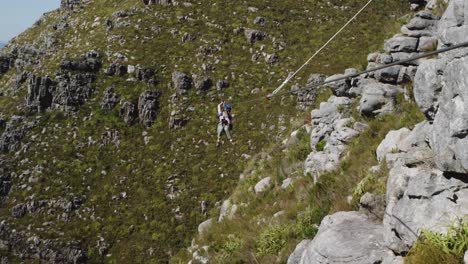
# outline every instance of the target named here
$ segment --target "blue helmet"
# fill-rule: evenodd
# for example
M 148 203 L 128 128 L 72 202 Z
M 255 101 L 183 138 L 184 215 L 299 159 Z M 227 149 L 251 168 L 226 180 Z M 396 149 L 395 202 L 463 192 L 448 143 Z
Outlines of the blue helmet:
M 230 106 L 232 105 L 226 104 L 224 107 L 225 110 L 231 110 L 232 107 Z

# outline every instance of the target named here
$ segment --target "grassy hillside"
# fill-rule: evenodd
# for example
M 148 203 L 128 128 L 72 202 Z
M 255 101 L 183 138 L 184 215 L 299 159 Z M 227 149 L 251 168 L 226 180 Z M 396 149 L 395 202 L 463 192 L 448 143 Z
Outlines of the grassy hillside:
M 281 140 L 305 114 L 295 111 L 295 97 L 287 97 L 257 104 L 234 104 L 243 100 L 262 96 L 276 87 L 339 28 L 363 3 L 357 0 L 335 1 L 272 1 L 226 2 L 214 0 L 186 2 L 168 6 L 156 5 L 145 7 L 141 1 L 91 0 L 82 10 L 68 11 L 60 10 L 49 13 L 38 23 L 15 39 L 12 44 L 20 46 L 31 44 L 37 48 L 46 46 L 47 33 L 53 33 L 56 41 L 45 53 L 35 55 L 39 62 L 12 69 L 0 78 L 0 88 L 5 95 L 0 98 L 0 112 L 7 119 L 16 114 L 38 122 L 23 140 L 24 151 L 5 154 L 14 164 L 13 186 L 8 198 L 0 209 L 0 216 L 19 230 L 27 229 L 43 238 L 57 238 L 64 241 L 75 240 L 86 249 L 89 262 L 141 263 L 146 262 L 165 263 L 180 250 L 188 246 L 198 224 L 208 218 L 200 210 L 200 201 L 207 201 L 213 215 L 216 203 L 231 195 L 248 161 L 241 154 L 254 155 Z M 97 50 L 103 57 L 103 69 L 99 72 L 92 98 L 75 113 L 66 113 L 56 110 L 38 114 L 30 113 L 24 105 L 28 82 L 12 91 L 16 79 L 25 69 L 39 76 L 55 76 L 62 58 L 76 58 L 91 50 Z M 385 0 L 376 2 L 309 66 L 293 81 L 303 85 L 311 73 L 334 74 L 350 67 L 363 68 L 367 54 L 381 46 L 383 41 L 400 27 L 407 5 L 398 1 Z M 147 129 L 140 125 L 127 126 L 119 116 L 119 106 L 110 112 L 102 110 L 100 105 L 105 89 L 112 85 L 123 101 L 136 101 L 143 90 L 161 91 L 160 111 L 154 125 Z M 72 199 L 85 196 L 85 203 L 66 220 L 61 217 L 62 209 L 37 211 L 18 219 L 11 217 L 11 208 L 16 204 L 34 200 Z M 207 76 L 215 82 L 223 79 L 229 81 L 229 89 L 217 90 L 215 86 L 203 94 L 192 89 L 186 94 L 172 99 L 171 73 L 175 71 Z M 222 97 L 233 102 L 236 121 L 233 133 L 235 145 L 226 144 L 216 149 L 216 105 Z M 124 65 L 139 65 L 156 69 L 157 86 L 127 80 L 131 75 L 107 77 L 103 72 L 115 59 L 116 53 L 126 58 L 121 61 Z M 169 129 L 169 119 L 176 103 L 190 120 L 184 128 Z M 236 33 L 240 27 L 258 29 L 268 34 L 267 39 L 250 44 L 242 32 Z M 120 145 L 101 145 L 102 136 L 107 130 L 120 132 Z M 279 55 L 279 62 L 271 65 L 265 61 L 262 52 Z M 98 251 L 96 243 L 102 237 L 109 245 L 102 257 Z M 54 31 L 53 26 L 64 20 L 71 26 Z M 253 24 L 258 15 L 266 19 L 265 25 Z M 105 19 L 113 20 L 113 30 L 106 30 Z M 127 17 L 118 18 L 112 13 L 126 11 Z M 253 88 L 262 88 L 259 95 L 250 94 Z M 183 35 L 192 36 L 193 40 L 182 42 Z M 256 62 L 251 61 L 254 53 L 261 54 Z M 127 26 L 118 27 L 117 22 L 128 22 Z M 210 69 L 203 70 L 202 64 L 208 65 Z M 249 7 L 257 8 L 256 12 L 249 11 Z M 6 52 L 13 50 L 10 46 L 5 48 Z M 177 195 L 172 200 L 169 193 Z

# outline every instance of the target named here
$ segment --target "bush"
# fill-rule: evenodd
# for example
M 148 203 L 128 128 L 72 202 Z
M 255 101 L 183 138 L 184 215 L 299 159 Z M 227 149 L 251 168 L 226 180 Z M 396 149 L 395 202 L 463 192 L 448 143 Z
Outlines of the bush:
M 315 146 L 316 151 L 323 151 L 327 143 L 326 141 L 322 140 L 318 142 Z
M 422 235 L 410 251 L 406 259 L 406 263 L 435 263 L 461 263 L 465 252 L 468 248 L 468 221 L 460 219 L 450 226 L 446 234 L 437 233 L 427 230 L 422 230 Z
M 259 255 L 263 256 L 264 255 L 276 255 L 283 248 L 286 243 L 289 231 L 289 227 L 282 225 L 274 225 L 267 228 L 261 233 L 259 238 L 256 242 L 256 249 Z

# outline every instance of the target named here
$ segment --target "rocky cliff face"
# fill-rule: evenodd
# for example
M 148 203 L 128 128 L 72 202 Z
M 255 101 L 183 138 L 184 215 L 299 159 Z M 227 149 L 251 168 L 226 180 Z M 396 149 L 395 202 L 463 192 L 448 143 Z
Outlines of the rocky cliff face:
M 389 170 L 385 199 L 366 194 L 360 199 L 361 212 L 340 212 L 327 217 L 322 221 L 317 235 L 312 241 L 305 241 L 299 245 L 287 263 L 403 263 L 403 257 L 418 238 L 422 229 L 445 233 L 449 225 L 459 217 L 464 217 L 468 214 L 466 147 L 467 138 L 466 129 L 467 116 L 465 96 L 468 86 L 466 76 L 468 48 L 441 54 L 438 58 L 417 62 L 411 70 L 414 81 L 414 95 L 417 103 L 427 120 L 415 126 L 412 130 L 405 128 L 390 132 L 376 150 L 377 158 L 386 164 Z M 408 56 L 401 53 L 424 51 L 428 48 L 445 47 L 467 41 L 467 33 L 466 18 L 468 14 L 465 1 L 450 1 L 447 9 L 440 20 L 424 10 L 402 28 L 402 35 L 398 35 L 384 43 L 386 51 L 391 53 L 393 60 Z M 374 77 L 384 82 L 396 81 L 398 75 L 389 69 L 388 73 L 377 75 Z M 370 55 L 373 61 L 375 57 L 386 58 L 381 55 Z M 353 248 L 352 252 L 348 252 L 348 248 Z
M 60 9 L 44 14 L 32 27 L 9 42 L 0 53 L 0 243 L 1 261 L 22 261 L 33 260 L 60 263 L 103 262 L 167 262 L 179 251 L 187 247 L 199 223 L 216 215 L 227 195 L 231 192 L 248 160 L 274 139 L 282 139 L 295 118 L 311 106 L 317 95 L 311 87 L 326 75 L 316 75 L 306 81 L 306 74 L 295 79 L 295 94 L 273 104 L 235 104 L 241 101 L 261 96 L 282 81 L 311 51 L 304 54 L 304 47 L 315 47 L 321 38 L 329 35 L 344 18 L 343 13 L 361 4 L 358 0 L 351 0 L 341 3 L 311 1 L 306 7 L 298 1 L 254 1 L 247 3 L 219 1 L 160 1 L 62 0 Z M 364 58 L 363 42 L 379 43 L 387 36 L 385 31 L 369 35 L 360 30 L 352 30 L 355 41 L 345 44 L 347 52 L 330 65 L 327 58 L 319 59 L 313 70 L 330 74 L 350 64 L 350 54 Z M 322 117 L 334 131 L 323 132 L 323 137 L 334 141 L 325 149 L 339 157 L 347 142 L 361 131 L 364 126 L 346 127 L 357 122 L 337 114 Z M 216 148 L 216 105 L 221 98 L 231 101 L 239 118 L 234 131 L 235 144 Z M 373 30 L 392 27 L 408 8 L 396 1 L 377 4 L 362 20 Z M 389 82 L 377 90 L 385 90 L 378 99 L 385 102 L 385 110 L 368 110 L 371 116 L 391 109 L 397 81 L 392 81 L 393 72 L 381 76 Z M 342 107 L 350 107 L 350 100 L 342 98 L 355 83 L 347 83 L 336 89 L 336 100 L 325 106 L 338 110 Z M 267 179 L 257 186 L 259 195 L 267 191 L 270 183 Z M 237 206 L 232 205 L 226 212 L 227 218 Z M 390 15 L 389 19 L 383 20 L 382 15 Z

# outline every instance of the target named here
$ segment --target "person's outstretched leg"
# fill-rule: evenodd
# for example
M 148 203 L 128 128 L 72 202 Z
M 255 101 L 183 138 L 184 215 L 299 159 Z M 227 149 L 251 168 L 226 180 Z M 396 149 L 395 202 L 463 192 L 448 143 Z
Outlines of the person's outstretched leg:
M 227 136 L 230 141 L 231 143 L 232 141 L 232 140 L 229 130 L 229 125 L 227 124 L 225 125 L 224 126 L 224 130 Z
M 223 131 L 223 127 L 222 123 L 218 123 L 217 130 L 217 141 L 216 145 L 219 146 L 220 142 L 220 138 Z

